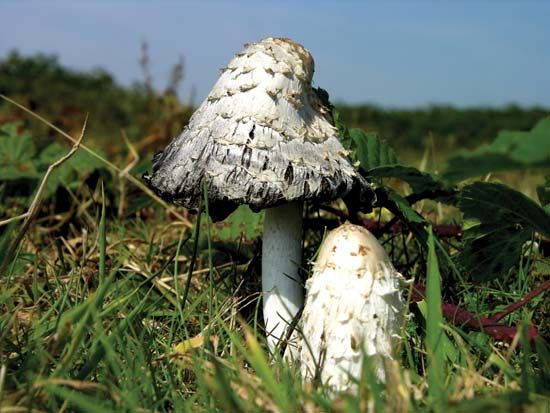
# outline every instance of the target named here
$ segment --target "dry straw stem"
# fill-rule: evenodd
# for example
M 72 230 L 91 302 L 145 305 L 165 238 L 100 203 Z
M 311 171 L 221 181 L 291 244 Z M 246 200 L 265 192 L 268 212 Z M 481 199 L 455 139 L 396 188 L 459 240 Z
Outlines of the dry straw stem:
M 20 215 L 3 220 L 0 220 L 0 227 L 2 226 L 7 225 L 13 222 L 21 220 L 27 217 L 28 216 L 28 212 L 26 212 Z
M 131 160 L 123 170 L 119 173 L 120 183 L 119 187 L 120 197 L 118 208 L 118 216 L 122 217 L 125 209 L 126 199 L 125 195 L 126 193 L 125 177 L 128 176 L 132 168 L 136 165 L 140 158 L 138 153 L 134 147 L 129 140 L 125 131 L 121 129 L 121 135 L 129 151 L 131 156 Z
M 137 178 L 130 174 L 124 173 L 121 169 L 111 162 L 99 155 L 91 149 L 84 145 L 80 145 L 81 148 L 106 165 L 110 169 L 116 172 L 121 177 L 126 178 L 154 200 L 161 205 L 176 217 L 189 228 L 192 228 L 192 223 L 186 218 L 178 212 L 176 208 L 170 205 L 160 198 L 149 188 Z M 12 99 L 0 93 L 0 97 L 10 103 L 39 120 L 73 143 L 77 143 L 77 140 L 61 129 L 51 123 L 40 115 L 24 106 Z
M 47 170 L 44 176 L 33 200 L 26 213 L 23 214 L 24 218 L 23 224 L 22 224 L 8 248 L 2 264 L 0 266 L 0 274 L 4 273 L 9 263 L 11 262 L 14 255 L 30 224 L 40 208 L 43 193 L 45 189 L 48 180 L 53 171 L 69 159 L 79 148 L 84 135 L 87 123 L 87 115 L 86 117 L 79 138 L 74 141 L 74 145 L 68 153 L 50 165 Z

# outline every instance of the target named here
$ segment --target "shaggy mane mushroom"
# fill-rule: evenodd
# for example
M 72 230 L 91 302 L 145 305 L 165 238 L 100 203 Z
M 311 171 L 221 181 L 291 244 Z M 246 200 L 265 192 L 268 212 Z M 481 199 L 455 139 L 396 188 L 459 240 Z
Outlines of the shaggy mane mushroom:
M 360 380 L 363 357 L 367 356 L 371 367 L 379 380 L 385 380 L 384 359 L 393 359 L 396 348 L 401 340 L 401 332 L 407 307 L 402 293 L 403 287 L 408 283 L 394 268 L 388 256 L 376 238 L 365 228 L 347 223 L 329 233 L 321 245 L 312 276 L 307 282 L 307 296 L 299 328 L 287 348 L 286 357 L 298 363 L 303 377 L 306 381 L 318 378 L 334 392 L 354 390 L 356 380 Z
M 262 279 L 264 318 L 269 344 L 272 350 L 285 335 L 287 327 L 303 304 L 303 283 L 297 271 L 301 262 L 302 214 L 304 201 L 329 201 L 355 191 L 360 195 L 368 186 L 348 160 L 346 152 L 339 141 L 330 113 L 312 84 L 314 64 L 311 54 L 302 46 L 286 38 L 269 38 L 249 45 L 229 62 L 206 99 L 199 107 L 182 133 L 154 158 L 152 175 L 144 177 L 150 186 L 163 198 L 193 210 L 197 209 L 205 187 L 207 192 L 210 214 L 215 221 L 223 219 L 241 204 L 247 204 L 255 211 L 266 209 L 263 240 Z

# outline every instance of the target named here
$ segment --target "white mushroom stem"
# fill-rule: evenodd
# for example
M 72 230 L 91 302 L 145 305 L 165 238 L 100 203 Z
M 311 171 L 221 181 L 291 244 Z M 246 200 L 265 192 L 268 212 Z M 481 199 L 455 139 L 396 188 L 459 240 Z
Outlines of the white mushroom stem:
M 303 335 L 297 348 L 288 349 L 287 354 L 298 362 L 304 380 L 311 380 L 317 377 L 334 391 L 346 391 L 355 389 L 354 380 L 360 380 L 363 357 L 369 357 L 368 364 L 380 381 L 385 379 L 384 359 L 392 359 L 397 345 L 400 341 L 406 308 L 401 289 L 406 282 L 394 268 L 387 254 L 374 236 L 368 230 L 355 225 L 345 224 L 330 233 L 321 246 L 312 277 L 306 282 L 307 298 L 300 324 Z
M 301 263 L 302 247 L 302 218 L 303 202 L 294 202 L 277 207 L 271 208 L 265 210 L 262 256 L 262 276 L 263 310 L 268 346 L 273 351 L 286 336 L 287 329 L 302 306 L 304 298 L 303 284 L 299 275 L 299 267 Z

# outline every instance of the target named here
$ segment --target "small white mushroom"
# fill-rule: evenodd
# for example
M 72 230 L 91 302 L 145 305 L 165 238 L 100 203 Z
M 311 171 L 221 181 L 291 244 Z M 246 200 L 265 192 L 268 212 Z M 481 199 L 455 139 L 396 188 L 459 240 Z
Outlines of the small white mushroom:
M 287 349 L 287 356 L 295 359 L 305 380 L 319 379 L 334 392 L 354 390 L 354 380 L 361 377 L 363 355 L 368 356 L 370 364 L 379 380 L 385 380 L 384 359 L 392 359 L 398 343 L 406 312 L 406 308 L 401 288 L 406 282 L 400 273 L 395 270 L 387 254 L 375 237 L 366 229 L 356 225 L 344 224 L 328 234 L 321 247 L 311 277 L 306 283 L 307 292 L 306 301 L 299 329 L 301 333 L 294 335 Z

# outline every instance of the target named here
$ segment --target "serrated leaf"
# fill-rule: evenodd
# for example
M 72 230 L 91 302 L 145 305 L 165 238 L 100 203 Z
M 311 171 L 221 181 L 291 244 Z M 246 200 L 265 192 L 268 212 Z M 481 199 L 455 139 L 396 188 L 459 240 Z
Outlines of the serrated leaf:
M 393 202 L 398 211 L 397 215 L 404 219 L 405 222 L 424 225 L 427 223 L 422 216 L 408 203 L 408 201 L 396 192 L 392 190 L 387 192 L 388 199 Z M 391 211 L 395 213 L 395 208 L 387 208 Z
M 499 224 L 516 223 L 528 227 L 530 227 L 546 236 L 550 236 L 550 216 L 538 205 L 532 200 L 523 194 L 504 185 L 496 183 L 478 182 L 465 186 L 459 194 L 459 207 L 463 212 L 466 219 L 471 218 L 479 219 L 481 223 L 492 223 Z
M 427 233 L 426 229 L 427 223 L 425 219 L 413 208 L 405 198 L 389 188 L 380 188 L 376 191 L 378 202 L 377 207 L 382 207 L 387 209 L 399 218 L 414 234 L 423 245 L 427 246 Z
M 465 219 L 472 223 L 464 231 L 464 237 L 465 245 L 463 250 L 457 257 L 459 262 L 467 273 L 477 280 L 489 280 L 505 274 L 512 266 L 516 265 L 521 256 L 522 246 L 532 235 L 533 231 L 537 231 L 546 236 L 550 235 L 550 216 L 539 206 L 533 201 L 521 193 L 501 184 L 477 182 L 463 188 L 458 197 L 458 207 L 462 210 Z
M 8 124 L 0 126 L 0 181 L 7 181 L 27 178 L 28 179 L 38 179 L 39 176 L 33 163 L 33 159 L 36 149 L 32 140 L 31 136 L 27 133 L 18 134 L 17 128 L 17 124 Z
M 382 141 L 375 132 L 366 132 L 360 129 L 349 129 L 349 135 L 353 141 L 353 145 L 351 149 L 354 151 L 356 157 L 360 164 L 360 168 L 365 172 L 377 167 L 389 165 L 395 165 L 399 163 L 396 155 L 393 149 Z
M 434 176 L 426 172 L 422 172 L 415 168 L 401 165 L 393 165 L 389 166 L 384 166 L 376 167 L 368 171 L 368 175 L 374 177 L 389 177 L 398 179 L 404 181 L 409 184 L 413 192 L 417 193 L 442 191 L 446 189 L 445 185 Z
M 508 270 L 518 263 L 521 256 L 522 248 L 523 244 L 531 238 L 531 231 L 527 229 L 518 230 L 512 225 L 500 226 L 496 228 L 490 225 L 481 225 L 473 229 L 464 232 L 465 247 L 457 257 L 458 261 L 466 273 L 471 275 L 474 280 L 481 281 L 485 281 L 493 279 L 506 274 Z
M 449 182 L 458 182 L 467 178 L 484 175 L 492 172 L 528 168 L 550 168 L 550 118 L 545 118 L 537 123 L 530 132 L 514 131 L 501 131 L 493 143 L 479 147 L 472 151 L 462 151 L 457 155 L 448 160 L 443 170 L 442 176 Z

